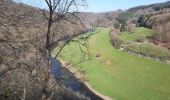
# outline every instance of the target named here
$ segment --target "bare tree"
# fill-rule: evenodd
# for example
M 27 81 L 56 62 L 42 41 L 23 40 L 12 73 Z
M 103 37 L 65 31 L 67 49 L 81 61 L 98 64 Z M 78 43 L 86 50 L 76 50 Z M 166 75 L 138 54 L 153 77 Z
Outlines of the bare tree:
M 49 12 L 47 13 L 43 12 L 44 14 L 44 15 L 48 21 L 48 26 L 46 36 L 46 46 L 47 54 L 50 55 L 50 49 L 49 47 L 51 46 L 53 39 L 52 41 L 55 32 L 53 31 L 57 31 L 52 29 L 55 27 L 53 27 L 55 23 L 59 23 L 60 21 L 65 20 L 70 22 L 74 24 L 78 23 L 77 22 L 77 20 L 80 21 L 79 19 L 80 18 L 75 15 L 76 14 L 75 9 L 78 9 L 79 6 L 86 6 L 84 5 L 85 1 L 83 0 L 45 0 L 45 1 L 48 6 Z
M 51 46 L 56 43 L 57 45 L 61 40 L 63 43 L 61 46 L 59 52 L 66 45 L 71 41 L 79 43 L 83 45 L 85 44 L 72 38 L 79 35 L 78 34 L 70 36 L 65 36 L 59 39 L 54 39 L 54 36 L 58 36 L 58 28 L 63 28 L 59 30 L 64 30 L 63 27 L 59 27 L 61 21 L 67 21 L 75 25 L 78 21 L 81 23 L 80 19 L 76 15 L 75 9 L 78 9 L 78 6 L 85 6 L 81 3 L 85 1 L 65 0 L 47 0 L 45 1 L 49 7 L 49 11 L 41 10 L 43 11 L 43 15 L 48 20 L 43 23 L 48 22 L 46 34 L 42 34 L 46 28 L 43 28 L 47 25 L 38 26 L 37 31 L 34 30 L 40 16 L 41 21 L 41 16 L 38 11 L 31 8 L 29 11 L 29 7 L 21 4 L 17 4 L 17 6 L 14 6 L 15 3 L 10 0 L 0 0 L 0 14 L 1 12 L 0 19 L 0 68 L 0 99 L 4 97 L 8 99 L 17 96 L 16 99 L 39 99 L 43 94 L 46 97 L 50 97 L 49 95 L 52 95 L 53 90 L 46 96 L 46 89 L 50 89 L 55 87 L 50 86 L 51 88 L 48 87 L 50 82 L 51 76 L 49 70 L 50 70 L 49 61 L 48 62 L 51 52 Z M 88 37 L 82 37 L 79 39 L 87 40 Z M 35 13 L 39 17 L 33 16 Z M 46 37 L 44 44 L 44 36 Z M 56 91 L 55 94 L 57 97 Z M 62 95 L 64 94 L 59 94 Z
M 61 23 L 64 21 L 66 21 L 72 24 L 78 24 L 79 22 L 79 25 L 84 26 L 84 25 L 81 21 L 81 19 L 77 16 L 78 12 L 77 12 L 79 7 L 82 6 L 86 6 L 86 4 L 85 0 L 45 0 L 46 3 L 48 7 L 48 11 L 44 10 L 42 10 L 44 16 L 48 22 L 47 31 L 45 35 L 46 35 L 45 48 L 46 56 L 48 60 L 48 64 L 50 67 L 50 63 L 49 59 L 51 54 L 52 48 L 51 48 L 54 44 L 56 47 L 59 46 L 59 42 L 63 42 L 61 46 L 60 44 L 60 49 L 58 53 L 57 53 L 55 58 L 57 57 L 62 50 L 68 43 L 72 41 L 72 42 L 76 42 L 80 43 L 80 44 L 85 46 L 84 43 L 79 42 L 81 41 L 73 40 L 74 36 L 75 37 L 79 35 L 79 34 L 74 35 L 70 36 L 67 35 L 59 39 L 56 40 L 53 38 L 59 34 L 58 31 L 61 30 L 65 30 L 64 27 L 60 27 Z M 83 38 L 86 42 L 88 37 L 81 37 L 82 40 Z M 49 71 L 48 77 L 50 76 L 50 72 Z M 80 32 L 81 33 L 85 31 Z M 63 29 L 58 29 L 61 28 Z M 57 45 L 55 45 L 56 43 Z

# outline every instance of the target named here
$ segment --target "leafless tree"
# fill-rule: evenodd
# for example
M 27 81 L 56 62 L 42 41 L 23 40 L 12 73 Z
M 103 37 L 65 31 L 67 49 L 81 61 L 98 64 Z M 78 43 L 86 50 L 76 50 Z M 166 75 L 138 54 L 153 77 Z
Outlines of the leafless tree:
M 67 3 L 69 4 L 66 3 L 62 5 L 62 1 L 61 4 L 56 4 L 59 5 L 54 7 L 54 4 L 49 2 L 51 1 L 46 1 L 50 4 L 51 4 L 52 10 L 45 12 L 46 16 L 46 19 L 48 19 L 48 32 L 47 30 L 48 36 L 47 35 L 46 33 L 45 36 L 49 38 L 47 39 L 45 48 L 41 45 L 43 44 L 44 45 L 40 39 L 44 39 L 43 36 L 45 35 L 41 35 L 39 34 L 43 33 L 43 29 L 39 27 L 39 31 L 32 32 L 35 27 L 34 28 L 37 18 L 33 17 L 31 17 L 32 15 L 37 13 L 37 11 L 32 9 L 27 11 L 27 10 L 21 7 L 25 5 L 20 5 L 14 6 L 12 1 L 10 0 L 1 0 L 0 3 L 0 99 L 1 99 L 5 98 L 10 100 L 15 99 L 39 99 L 42 94 L 42 90 L 45 88 L 49 81 L 49 74 L 48 70 L 51 68 L 46 64 L 45 63 L 46 59 L 43 58 L 45 51 L 45 54 L 49 55 L 50 51 L 49 47 L 56 41 L 53 41 L 53 37 L 54 33 L 56 27 L 54 27 L 54 23 L 59 23 L 59 21 L 64 20 L 70 21 L 70 22 L 74 23 L 74 20 L 71 20 L 72 18 L 67 15 L 71 15 L 73 16 L 74 14 L 70 12 L 71 6 L 75 4 L 72 3 L 68 1 L 70 0 L 64 0 L 69 2 Z M 65 40 L 70 39 L 69 40 L 74 37 L 66 37 L 59 40 L 57 41 Z M 60 8 L 64 7 L 67 6 L 67 10 L 66 7 L 65 10 Z M 56 1 L 54 0 L 52 2 L 56 3 Z M 63 13 L 60 11 L 64 11 Z M 76 19 L 76 15 L 74 18 Z M 27 30 L 31 30 L 30 32 Z M 58 13 L 57 11 L 58 8 Z M 31 13 L 34 12 L 33 14 Z
M 58 46 L 59 48 L 58 54 L 57 52 L 55 59 L 56 58 L 65 46 L 70 42 L 75 42 L 79 43 L 84 46 L 87 47 L 86 43 L 83 42 L 83 43 L 77 40 L 73 39 L 73 38 L 78 36 L 80 34 L 75 34 L 70 36 L 68 35 L 65 36 L 56 40 L 55 37 L 55 36 L 59 35 L 58 31 L 61 30 L 61 34 L 64 29 L 65 31 L 64 27 L 60 27 L 61 23 L 64 21 L 68 22 L 66 23 L 76 24 L 84 27 L 84 25 L 81 20 L 77 15 L 78 15 L 78 11 L 77 13 L 79 7 L 86 6 L 86 4 L 85 0 L 45 0 L 46 3 L 48 7 L 48 11 L 44 10 L 42 10 L 44 16 L 48 22 L 47 31 L 45 35 L 46 35 L 45 48 L 46 56 L 48 60 L 48 64 L 50 67 L 50 63 L 49 59 L 51 54 L 51 51 L 54 49 L 51 47 L 55 46 L 56 47 Z M 87 41 L 88 36 L 84 37 L 81 37 L 81 40 L 83 40 Z M 60 43 L 58 42 L 62 42 L 62 45 L 57 45 Z M 82 31 L 79 33 L 83 33 L 86 31 Z M 86 53 L 83 51 L 82 49 L 82 53 Z M 58 29 L 61 28 L 63 29 Z M 49 73 L 50 75 L 50 72 Z
M 86 1 L 82 0 L 45 0 L 45 1 L 48 6 L 49 12 L 47 13 L 43 12 L 44 15 L 48 21 L 48 26 L 46 36 L 46 49 L 49 56 L 50 54 L 50 48 L 49 48 L 51 45 L 53 41 L 52 39 L 55 34 L 54 30 L 55 31 L 57 31 L 52 28 L 54 28 L 53 25 L 57 23 L 57 25 L 60 21 L 65 20 L 70 22 L 74 24 L 78 23 L 76 22 L 81 20 L 75 15 L 76 14 L 75 9 L 78 9 L 79 6 L 85 6 L 84 3 Z
M 64 27 L 61 27 L 62 22 L 65 21 L 75 25 L 83 25 L 80 18 L 77 15 L 77 10 L 79 6 L 84 6 L 86 5 L 84 0 L 44 0 L 48 6 L 49 10 L 43 10 L 43 16 L 48 21 L 43 21 L 48 23 L 46 28 L 46 25 L 39 27 L 35 25 L 38 21 L 37 20 L 38 17 L 30 17 L 34 14 L 40 13 L 36 10 L 31 9 L 27 11 L 27 9 L 23 9 L 21 4 L 18 9 L 13 5 L 11 0 L 1 0 L 0 3 L 0 68 L 0 98 L 12 95 L 18 95 L 17 98 L 21 99 L 25 99 L 30 97 L 34 97 L 31 99 L 35 99 L 40 98 L 37 96 L 42 96 L 41 92 L 43 87 L 43 93 L 45 89 L 52 89 L 47 86 L 51 81 L 49 80 L 51 77 L 49 70 L 50 69 L 49 60 L 50 55 L 53 48 L 52 49 L 52 45 L 59 46 L 60 49 L 56 56 L 57 57 L 64 47 L 70 42 L 76 42 L 83 46 L 87 47 L 86 41 L 89 36 L 79 36 L 79 34 L 75 34 L 70 36 L 66 35 L 65 34 L 63 38 L 55 39 L 55 35 L 57 38 L 60 28 L 60 32 L 63 33 Z M 80 41 L 73 37 L 79 37 Z M 33 30 L 36 26 L 38 31 Z M 46 33 L 41 35 L 46 29 Z M 80 33 L 87 32 L 86 31 L 80 31 Z M 58 45 L 60 41 L 63 45 Z M 82 53 L 86 53 L 86 52 L 82 50 Z M 41 20 L 41 15 L 38 15 L 40 18 Z M 12 85 L 9 83 L 15 83 Z M 31 29 L 30 33 L 28 30 Z M 43 42 L 45 38 L 45 43 Z M 14 96 L 11 96 L 11 100 L 12 98 Z M 82 42 L 83 39 L 85 42 Z

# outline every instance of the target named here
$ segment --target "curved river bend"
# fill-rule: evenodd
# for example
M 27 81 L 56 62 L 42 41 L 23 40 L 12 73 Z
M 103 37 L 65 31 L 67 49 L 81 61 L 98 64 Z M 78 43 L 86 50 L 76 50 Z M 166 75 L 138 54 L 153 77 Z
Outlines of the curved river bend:
M 102 98 L 98 96 L 94 93 L 86 86 L 77 79 L 73 73 L 72 73 L 67 69 L 61 66 L 61 63 L 57 60 L 52 57 L 50 58 L 51 64 L 51 70 L 53 74 L 56 79 L 61 79 L 62 82 L 66 88 L 72 91 L 77 92 L 81 92 L 79 93 L 83 94 L 87 97 L 88 97 L 92 100 L 103 100 Z

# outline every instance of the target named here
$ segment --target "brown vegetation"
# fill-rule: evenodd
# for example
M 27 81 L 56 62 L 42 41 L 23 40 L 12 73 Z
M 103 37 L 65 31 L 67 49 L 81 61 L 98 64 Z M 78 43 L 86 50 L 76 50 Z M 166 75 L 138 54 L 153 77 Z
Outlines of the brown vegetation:
M 119 32 L 118 34 L 119 31 L 115 30 L 113 31 L 111 31 L 110 34 L 110 40 L 112 44 L 115 48 L 120 49 L 122 42 L 119 38 L 119 34 L 118 36 Z
M 170 48 L 170 28 L 169 30 L 170 24 L 170 13 L 164 13 L 166 14 L 162 14 L 150 15 L 150 17 L 147 17 L 145 22 L 144 22 L 146 26 L 150 26 L 155 32 L 155 33 L 152 38 L 154 43 L 157 44 L 161 45 L 167 48 Z
M 71 93 L 64 89 L 62 85 L 59 80 L 55 80 L 53 76 L 49 74 L 50 68 L 48 64 L 47 54 L 45 46 L 46 42 L 46 32 L 48 24 L 46 23 L 48 22 L 44 17 L 41 10 L 37 8 L 35 8 L 22 4 L 15 3 L 10 0 L 0 0 L 0 14 L 1 12 L 0 19 L 0 100 L 31 100 L 49 99 L 49 98 L 58 100 L 69 99 L 71 98 L 76 100 L 84 97 L 79 96 L 72 92 Z M 50 36 L 50 38 L 54 38 L 49 42 L 51 43 L 64 37 L 69 35 L 78 33 L 82 28 L 65 21 L 60 21 L 62 22 L 54 25 L 60 30 L 54 31 L 60 34 L 55 35 L 54 37 Z M 78 27 L 76 28 L 70 28 L 72 27 Z M 62 31 L 64 28 L 65 32 Z M 48 13 L 47 11 L 44 12 Z M 54 26 L 53 29 L 54 30 Z

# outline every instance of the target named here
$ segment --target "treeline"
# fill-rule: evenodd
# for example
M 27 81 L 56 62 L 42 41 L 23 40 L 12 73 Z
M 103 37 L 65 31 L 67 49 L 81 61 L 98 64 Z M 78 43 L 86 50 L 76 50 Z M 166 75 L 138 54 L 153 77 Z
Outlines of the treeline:
M 151 5 L 138 6 L 133 8 L 131 8 L 127 11 L 134 12 L 135 12 L 139 10 L 142 10 L 150 8 L 154 10 L 155 11 L 164 10 L 162 9 L 170 8 L 170 1 L 168 1 L 164 3 L 151 4 Z
M 142 27 L 153 28 L 151 27 L 155 24 L 154 22 L 158 19 L 154 18 L 150 18 L 156 16 L 160 15 L 163 16 L 164 16 L 164 14 L 170 13 L 170 1 L 167 1 L 169 2 L 155 4 L 149 5 L 140 6 L 132 8 L 128 9 L 130 10 L 124 11 L 117 16 L 116 18 L 116 22 L 114 23 L 114 27 L 118 29 L 120 29 L 120 31 L 127 31 L 130 24 L 136 24 L 136 26 Z M 167 17 L 166 19 L 168 19 Z

